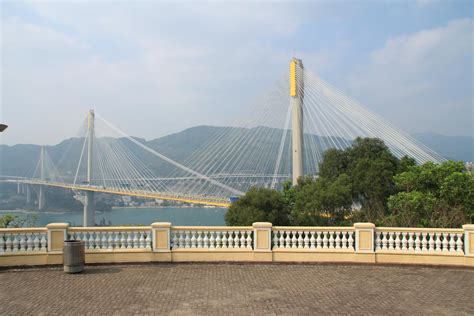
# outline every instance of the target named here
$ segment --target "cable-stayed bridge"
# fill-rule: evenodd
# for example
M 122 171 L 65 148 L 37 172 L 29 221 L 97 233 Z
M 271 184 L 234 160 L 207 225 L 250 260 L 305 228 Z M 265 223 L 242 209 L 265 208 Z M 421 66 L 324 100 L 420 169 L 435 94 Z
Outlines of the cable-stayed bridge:
M 180 154 L 180 148 L 175 148 L 166 154 L 151 144 L 130 136 L 91 109 L 75 137 L 71 139 L 67 148 L 62 148 L 60 152 L 50 153 L 45 146 L 41 148 L 37 165 L 28 176 L 23 178 L 5 177 L 6 181 L 38 187 L 38 207 L 43 208 L 45 199 L 44 187 L 48 186 L 74 190 L 84 195 L 84 226 L 94 226 L 94 192 L 168 200 L 228 207 L 233 197 L 243 195 L 251 186 L 279 189 L 286 180 L 294 183 L 303 175 L 317 176 L 320 162 L 327 148 L 346 149 L 358 137 L 374 137 L 382 139 L 396 157 L 410 156 L 420 163 L 431 161 L 444 161 L 442 157 L 387 121 L 366 108 L 303 67 L 301 60 L 293 59 L 290 64 L 290 75 L 277 82 L 243 117 L 235 119 L 231 126 L 218 128 L 212 133 L 200 138 L 193 134 L 185 141 L 190 150 Z

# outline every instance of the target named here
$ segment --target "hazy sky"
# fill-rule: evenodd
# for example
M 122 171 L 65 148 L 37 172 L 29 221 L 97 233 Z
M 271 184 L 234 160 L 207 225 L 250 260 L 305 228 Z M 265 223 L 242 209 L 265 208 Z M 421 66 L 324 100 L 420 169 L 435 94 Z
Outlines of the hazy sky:
M 303 59 L 304 65 L 332 84 L 410 133 L 429 131 L 450 135 L 473 135 L 473 49 L 473 1 L 426 1 L 341 1 L 274 3 L 237 2 L 228 4 L 190 2 L 170 3 L 123 1 L 1 2 L 1 120 L 11 125 L 0 139 L 4 144 L 27 143 L 52 144 L 75 135 L 88 109 L 93 108 L 112 123 L 132 135 L 152 139 L 196 125 L 227 125 L 245 104 L 251 103 L 288 70 L 288 63 L 293 55 Z

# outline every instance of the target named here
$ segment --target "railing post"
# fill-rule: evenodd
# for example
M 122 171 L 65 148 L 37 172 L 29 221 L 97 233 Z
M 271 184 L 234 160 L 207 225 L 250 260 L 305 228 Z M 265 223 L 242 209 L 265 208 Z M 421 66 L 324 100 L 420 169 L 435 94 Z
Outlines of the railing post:
M 465 256 L 474 257 L 474 224 L 466 224 L 468 225 L 463 225 L 462 227 L 464 231 L 464 252 Z
M 254 245 L 255 261 L 273 261 L 272 251 L 272 247 L 271 243 L 272 241 L 271 237 L 272 227 L 272 223 L 266 222 L 256 222 L 252 224 L 254 232 Z
M 170 238 L 171 222 L 156 222 L 151 224 L 152 230 L 152 246 L 153 252 L 170 252 L 171 245 L 170 244 Z
M 374 237 L 375 231 L 375 225 L 372 223 L 355 223 L 354 228 L 356 233 L 355 236 L 356 237 L 355 244 L 355 253 L 374 253 L 375 251 Z
M 69 227 L 69 223 L 51 223 L 46 226 L 47 228 L 48 248 L 47 246 L 48 252 L 62 252 L 63 250 L 64 240 L 68 239 L 67 238 L 67 231 Z

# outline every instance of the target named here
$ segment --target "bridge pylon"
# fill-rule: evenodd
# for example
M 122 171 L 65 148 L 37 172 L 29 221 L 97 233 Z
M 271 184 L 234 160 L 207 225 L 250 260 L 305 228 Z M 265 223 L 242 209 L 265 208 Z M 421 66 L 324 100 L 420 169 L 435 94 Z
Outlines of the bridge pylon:
M 293 58 L 290 63 L 290 90 L 292 113 L 292 181 L 293 185 L 296 185 L 299 178 L 303 176 L 304 169 L 303 152 L 304 148 L 303 129 L 303 109 L 304 87 L 304 80 L 303 76 L 304 70 L 302 61 L 299 59 Z
M 42 210 L 44 208 L 45 204 L 45 189 L 43 185 L 39 185 L 38 204 L 38 210 Z M 41 146 L 40 157 L 40 177 L 41 181 L 45 181 L 44 159 L 44 148 L 45 147 Z
M 87 143 L 88 147 L 87 166 L 87 182 L 90 187 L 92 180 L 92 171 L 93 149 L 94 127 L 95 114 L 93 109 L 89 110 L 88 119 Z M 94 191 L 85 191 L 83 227 L 91 227 L 95 226 L 95 210 Z

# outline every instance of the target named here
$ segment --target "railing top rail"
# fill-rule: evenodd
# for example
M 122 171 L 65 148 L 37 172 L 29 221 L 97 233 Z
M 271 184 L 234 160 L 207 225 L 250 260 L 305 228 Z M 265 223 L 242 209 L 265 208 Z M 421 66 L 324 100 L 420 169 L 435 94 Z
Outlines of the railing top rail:
M 202 230 L 217 231 L 221 231 L 242 230 L 253 230 L 253 226 L 172 226 L 171 229 L 174 230 Z
M 444 233 L 463 233 L 464 229 L 444 228 L 424 228 L 402 227 L 377 227 L 374 229 L 378 232 L 423 232 Z
M 301 226 L 276 226 L 272 227 L 273 232 L 274 231 L 288 231 L 292 230 L 301 231 L 355 231 L 354 227 L 349 226 L 343 227 L 339 227 L 333 226 L 335 227 L 327 226 L 322 227 L 312 226 L 307 226 L 309 227 Z
M 116 227 L 70 227 L 69 226 L 68 231 L 77 232 L 102 232 L 127 231 L 150 231 L 152 228 L 149 226 L 118 226 Z
M 32 233 L 47 232 L 47 228 L 45 227 L 36 227 L 34 228 L 0 228 L 0 233 Z

